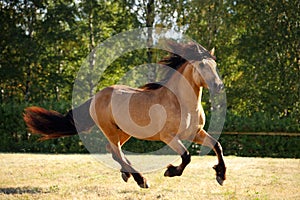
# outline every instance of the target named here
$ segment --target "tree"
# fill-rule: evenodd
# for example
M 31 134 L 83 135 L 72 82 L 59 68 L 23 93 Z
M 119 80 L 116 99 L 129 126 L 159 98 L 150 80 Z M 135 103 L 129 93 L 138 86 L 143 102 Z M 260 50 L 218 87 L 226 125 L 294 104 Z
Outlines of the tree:
M 299 22 L 300 18 L 299 13 L 294 11 L 300 8 L 300 3 L 297 1 L 263 1 L 254 3 L 250 1 L 243 2 L 244 9 L 240 11 L 239 18 L 243 20 L 245 24 L 245 31 L 239 40 L 238 49 L 239 47 L 239 57 L 244 60 L 248 68 L 244 70 L 244 77 L 248 80 L 246 84 L 251 91 L 248 102 L 253 110 L 261 112 L 269 112 L 272 116 L 299 118 L 300 114 L 299 109 L 300 89 L 299 85 L 300 75 L 300 69 L 299 65 L 300 55 L 300 45 L 298 41 L 299 33 Z
M 99 44 L 113 35 L 123 31 L 134 27 L 137 22 L 134 17 L 132 13 L 130 13 L 127 5 L 122 1 L 109 1 L 99 0 L 87 1 L 83 0 L 78 3 L 78 7 L 79 13 L 78 17 L 79 29 L 76 33 L 81 36 L 81 49 L 80 51 L 89 53 L 88 63 L 91 74 L 87 78 L 87 83 L 89 92 L 89 96 L 92 96 L 97 88 L 98 83 L 93 82 L 93 72 L 95 69 L 95 65 L 99 65 L 102 63 L 96 63 L 96 56 L 95 51 L 98 44 Z M 119 75 L 117 74 L 113 74 L 112 72 L 111 76 L 114 77 Z
M 68 44 L 69 46 L 74 38 L 70 29 L 74 23 L 75 11 L 70 1 L 60 1 L 57 4 L 51 1 L 9 1 L 3 3 L 1 8 L 3 13 L 7 17 L 3 22 L 3 30 L 2 35 L 6 35 L 2 47 L 7 50 L 2 51 L 1 56 L 5 56 L 4 62 L 1 69 L 4 75 L 1 85 L 4 98 L 14 99 L 18 101 L 38 101 L 46 98 L 55 99 L 59 99 L 60 89 L 67 86 L 63 75 L 67 62 L 62 60 L 68 55 L 71 60 L 72 54 L 66 51 Z M 13 76 L 6 76 L 11 72 Z M 4 93 L 7 91 L 16 91 L 8 93 Z

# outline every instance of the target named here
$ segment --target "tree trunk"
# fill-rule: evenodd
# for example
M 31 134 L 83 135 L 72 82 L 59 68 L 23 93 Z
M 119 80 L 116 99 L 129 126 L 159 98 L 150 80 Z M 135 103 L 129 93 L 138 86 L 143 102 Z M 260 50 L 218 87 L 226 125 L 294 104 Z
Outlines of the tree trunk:
M 149 0 L 147 4 L 146 11 L 146 27 L 153 28 L 155 15 L 154 4 L 154 0 Z M 156 78 L 156 72 L 155 67 L 154 67 L 151 65 L 149 65 L 148 80 L 150 82 L 155 82 Z M 151 47 L 153 44 L 153 40 L 152 29 L 149 29 L 147 35 L 148 33 L 147 43 L 148 47 Z M 152 48 L 148 48 L 147 50 L 147 54 L 148 64 L 153 63 L 153 50 Z
M 95 53 L 95 38 L 93 24 L 93 17 L 94 17 L 93 13 L 93 9 L 91 8 L 89 9 L 91 9 L 89 13 L 89 48 L 89 53 L 90 51 L 89 58 L 89 67 L 90 73 L 92 73 L 94 69 L 95 65 L 96 54 Z M 92 80 L 92 76 L 90 74 L 90 77 L 88 77 L 89 91 L 89 96 L 91 97 L 93 96 L 93 92 L 95 85 L 94 85 Z

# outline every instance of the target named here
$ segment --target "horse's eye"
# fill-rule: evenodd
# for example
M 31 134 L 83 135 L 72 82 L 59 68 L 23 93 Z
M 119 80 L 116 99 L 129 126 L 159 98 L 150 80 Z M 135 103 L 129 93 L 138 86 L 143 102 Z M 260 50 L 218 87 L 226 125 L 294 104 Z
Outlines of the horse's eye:
M 200 68 L 204 68 L 205 66 L 201 61 L 199 64 Z

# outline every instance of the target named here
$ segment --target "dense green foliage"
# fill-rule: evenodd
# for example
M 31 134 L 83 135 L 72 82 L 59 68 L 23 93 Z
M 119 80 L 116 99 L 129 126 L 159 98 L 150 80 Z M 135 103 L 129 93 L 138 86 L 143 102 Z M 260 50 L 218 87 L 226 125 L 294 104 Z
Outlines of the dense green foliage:
M 1 132 L 0 149 L 1 152 L 13 152 L 66 153 L 87 153 L 88 151 L 84 146 L 79 136 L 75 136 L 45 141 L 38 141 L 38 136 L 31 135 L 27 133 L 25 125 L 22 119 L 23 109 L 31 104 L 13 104 L 9 103 L 1 105 L 0 114 L 0 118 L 1 122 L 0 127 Z M 268 136 L 226 135 L 222 134 L 219 139 L 223 147 L 225 155 L 275 157 L 287 157 L 300 158 L 299 145 L 300 137 L 278 136 Z M 224 131 L 240 131 L 257 132 L 284 131 L 283 127 L 287 127 L 289 131 L 293 132 L 297 131 L 288 125 L 291 124 L 291 120 L 285 119 L 285 121 L 281 120 L 281 124 L 277 124 L 277 121 L 257 113 L 255 117 L 243 118 L 228 113 L 226 122 L 224 127 Z M 161 142 L 148 142 L 131 138 L 125 145 L 123 149 L 129 152 L 145 153 L 154 152 L 165 145 Z M 56 110 L 63 113 L 69 109 L 70 105 L 61 101 L 59 102 L 50 102 L 42 103 L 39 105 L 49 109 Z M 107 142 L 103 135 L 98 141 L 92 141 L 95 143 L 93 151 L 107 153 L 105 146 Z M 190 152 L 195 155 L 200 153 L 201 146 L 193 144 L 188 144 Z M 172 153 L 170 150 L 165 153 Z M 258 120 L 262 123 L 257 123 Z
M 76 74 L 82 63 L 96 45 L 119 32 L 147 26 L 173 28 L 181 31 L 209 49 L 216 46 L 218 68 L 226 86 L 227 100 L 227 114 L 224 131 L 257 132 L 261 131 L 272 132 L 300 132 L 300 28 L 299 1 L 284 0 L 280 1 L 220 0 L 178 0 L 174 1 L 158 0 L 116 0 L 112 1 L 100 0 L 63 0 L 59 1 L 47 0 L 38 1 L 32 0 L 13 1 L 0 0 L 0 102 L 1 106 L 0 127 L 0 151 L 49 152 L 87 152 L 78 137 L 60 139 L 51 141 L 41 142 L 27 132 L 22 117 L 23 109 L 30 105 L 38 105 L 65 113 L 71 107 L 72 89 Z M 237 155 L 298 157 L 299 141 L 298 137 L 258 136 L 233 136 L 227 135 L 220 138 L 227 153 Z M 92 96 L 94 87 L 101 88 L 118 82 L 121 75 L 133 66 L 146 63 L 151 59 L 156 62 L 161 56 L 161 52 L 138 52 L 116 60 L 106 72 L 100 85 L 96 86 L 91 83 L 87 89 Z M 137 151 L 142 149 L 145 143 L 130 141 L 126 148 L 133 148 Z M 208 108 L 208 96 L 206 92 L 203 100 Z M 148 148 L 158 148 L 160 144 L 154 143 Z M 90 68 L 94 67 L 91 61 Z

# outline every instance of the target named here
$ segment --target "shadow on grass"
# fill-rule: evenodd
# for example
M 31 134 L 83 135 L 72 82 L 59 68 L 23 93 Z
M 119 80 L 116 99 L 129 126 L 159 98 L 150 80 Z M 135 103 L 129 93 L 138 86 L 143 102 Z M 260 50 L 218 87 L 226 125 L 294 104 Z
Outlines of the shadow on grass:
M 49 193 L 49 191 L 45 191 L 44 189 L 37 187 L 10 187 L 6 188 L 0 188 L 0 194 L 36 194 L 45 193 Z

